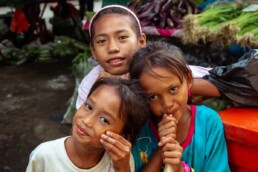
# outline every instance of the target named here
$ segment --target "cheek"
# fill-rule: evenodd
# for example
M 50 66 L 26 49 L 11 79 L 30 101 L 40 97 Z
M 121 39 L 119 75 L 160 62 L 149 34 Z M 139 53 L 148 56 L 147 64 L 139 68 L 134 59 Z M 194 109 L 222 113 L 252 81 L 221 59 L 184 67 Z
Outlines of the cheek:
M 161 112 L 161 109 L 162 111 L 160 104 L 156 102 L 152 102 L 151 104 L 150 102 L 150 107 L 152 112 L 153 112 L 156 117 L 160 117 L 161 115 L 160 116 Z

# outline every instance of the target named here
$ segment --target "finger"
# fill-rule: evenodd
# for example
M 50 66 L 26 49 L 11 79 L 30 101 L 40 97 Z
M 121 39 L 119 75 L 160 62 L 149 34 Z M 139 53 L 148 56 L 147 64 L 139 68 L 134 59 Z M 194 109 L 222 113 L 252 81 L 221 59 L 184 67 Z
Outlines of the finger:
M 165 137 L 170 134 L 172 133 L 176 134 L 176 131 L 177 127 L 175 123 L 171 121 L 172 122 L 167 123 L 162 126 L 158 128 L 158 132 L 160 137 Z
M 177 125 L 178 121 L 177 120 L 173 115 L 169 114 L 164 114 L 161 121 L 159 122 L 158 126 L 161 125 L 162 125 L 170 121 L 174 121 Z
M 120 135 L 109 131 L 107 132 L 101 136 L 101 139 L 105 140 L 105 142 L 106 142 L 117 148 L 122 151 L 129 152 L 130 152 L 132 146 L 130 142 Z
M 177 118 L 167 116 L 165 113 L 164 116 L 162 120 L 158 123 L 158 130 L 163 130 L 168 129 L 174 127 L 176 128 L 177 127 L 177 123 L 178 123 L 176 119 Z
M 124 158 L 129 156 L 131 151 L 131 147 L 127 146 L 120 145 L 122 144 L 116 141 L 113 142 L 111 138 L 107 138 L 109 139 L 102 139 L 100 140 L 101 142 L 104 146 L 106 151 L 109 155 L 113 161 L 116 161 L 124 159 Z
M 171 151 L 167 151 L 163 152 L 162 156 L 163 158 L 163 163 L 166 164 L 179 164 L 181 161 L 182 156 L 182 152 L 179 150 L 178 149 Z
M 175 144 L 179 143 L 174 139 L 176 138 L 169 136 L 165 137 L 163 137 L 161 138 L 159 144 L 158 142 L 158 146 L 162 147 L 163 146 L 169 143 Z
M 109 131 L 107 131 L 106 134 L 107 135 L 111 138 L 113 138 L 113 139 L 118 141 L 124 145 L 129 146 L 131 146 L 131 143 L 126 139 L 122 136 L 113 132 Z
M 182 152 L 183 150 L 183 149 L 180 144 L 177 143 L 179 142 L 175 142 L 173 143 L 166 143 L 162 148 L 162 150 L 163 152 L 168 151 L 173 151 L 178 150 L 176 151 Z
M 123 138 L 123 137 L 114 133 L 108 133 L 110 134 L 106 133 L 108 134 L 102 134 L 101 137 L 101 141 L 104 145 L 106 149 L 110 151 L 115 151 L 113 150 L 117 151 L 117 150 L 125 152 L 130 152 L 131 148 L 131 143 Z
M 173 164 L 179 164 L 181 160 L 183 151 L 183 149 L 180 145 L 176 144 L 171 144 L 169 143 L 165 145 L 162 150 L 163 151 L 162 155 L 163 159 L 163 161 L 166 165 L 166 163 Z

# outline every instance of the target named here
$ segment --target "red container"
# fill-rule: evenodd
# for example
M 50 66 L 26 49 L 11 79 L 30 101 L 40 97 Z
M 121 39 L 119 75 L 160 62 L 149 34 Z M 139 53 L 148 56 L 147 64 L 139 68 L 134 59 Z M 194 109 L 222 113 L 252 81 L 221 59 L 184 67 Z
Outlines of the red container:
M 229 160 L 230 167 L 232 172 L 258 172 L 258 108 L 242 108 L 232 107 L 219 113 L 222 119 L 224 126 L 227 145 L 228 150 Z

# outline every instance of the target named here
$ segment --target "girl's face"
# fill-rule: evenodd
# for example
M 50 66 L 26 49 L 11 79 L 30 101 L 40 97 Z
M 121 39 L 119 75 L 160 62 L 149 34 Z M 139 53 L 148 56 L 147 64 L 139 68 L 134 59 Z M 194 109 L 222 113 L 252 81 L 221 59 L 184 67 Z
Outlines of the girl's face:
M 113 75 L 121 75 L 127 73 L 132 59 L 133 54 L 141 47 L 146 45 L 146 38 L 144 33 L 140 39 L 138 39 L 136 33 L 131 26 L 130 17 L 117 14 L 106 14 L 97 19 L 94 25 L 94 33 L 91 46 L 91 51 L 93 56 L 104 69 L 109 73 Z
M 173 115 L 179 122 L 182 116 L 182 115 L 186 110 L 187 103 L 188 97 L 188 88 L 190 88 L 190 85 L 188 85 L 186 79 L 184 78 L 182 84 L 178 77 L 174 74 L 168 70 L 160 67 L 156 67 L 151 69 L 151 74 L 146 72 L 142 73 L 139 79 L 141 85 L 145 91 L 149 99 L 152 112 L 154 113 L 157 118 L 162 118 L 163 114 Z
M 91 146 L 101 148 L 103 147 L 100 141 L 100 136 L 107 131 L 111 131 L 115 133 L 121 134 L 123 130 L 124 126 L 124 120 L 119 117 L 120 98 L 115 91 L 114 87 L 105 85 L 101 86 L 94 91 L 86 101 L 78 110 L 75 115 L 73 119 L 73 123 L 72 134 L 75 139 L 79 142 L 88 146 Z

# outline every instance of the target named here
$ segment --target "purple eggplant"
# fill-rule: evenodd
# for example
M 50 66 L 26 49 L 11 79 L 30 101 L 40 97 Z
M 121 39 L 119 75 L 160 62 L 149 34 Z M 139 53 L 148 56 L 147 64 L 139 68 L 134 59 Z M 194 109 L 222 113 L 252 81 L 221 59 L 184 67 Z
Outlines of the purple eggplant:
M 161 12 L 164 12 L 169 10 L 173 4 L 173 0 L 167 0 L 167 1 L 161 8 Z
M 167 25 L 171 28 L 175 27 L 175 25 L 173 21 L 169 18 L 167 18 L 166 21 Z
M 184 14 L 186 13 L 186 10 L 182 8 L 184 7 L 182 6 L 185 6 L 185 1 L 184 0 L 180 0 L 180 1 L 177 7 L 177 10 Z

